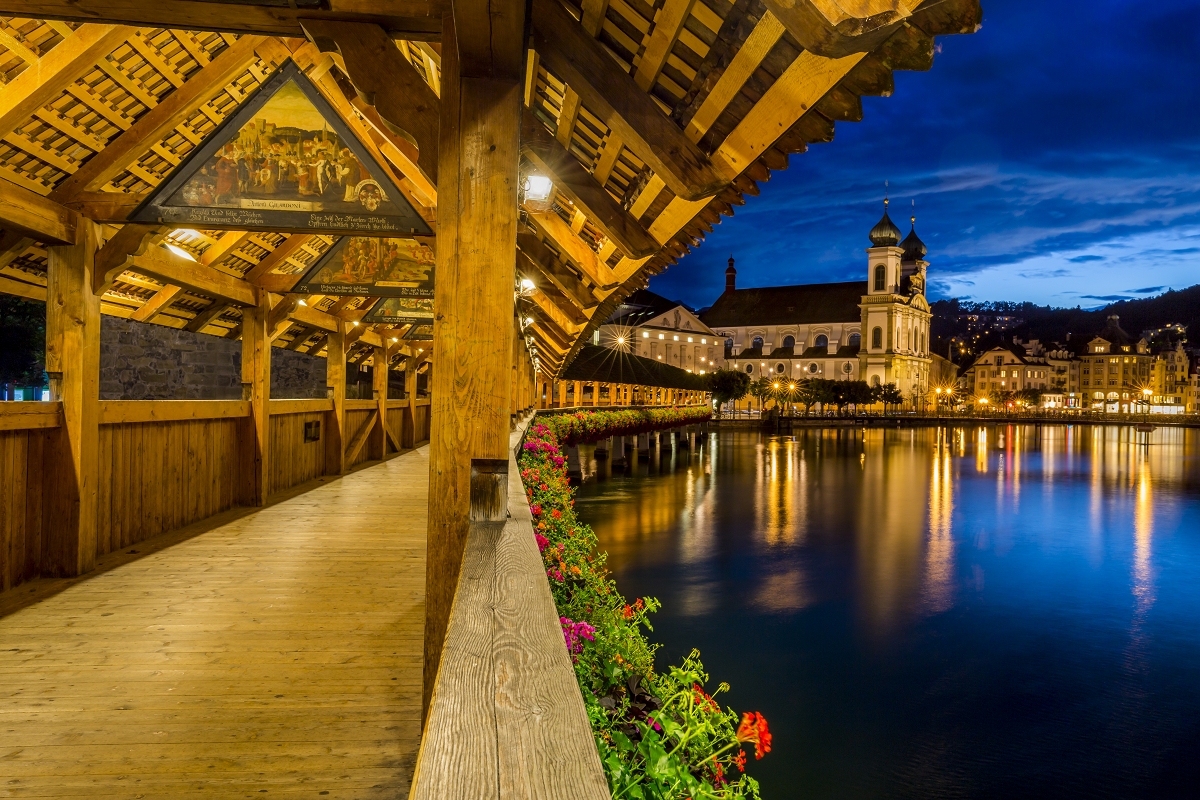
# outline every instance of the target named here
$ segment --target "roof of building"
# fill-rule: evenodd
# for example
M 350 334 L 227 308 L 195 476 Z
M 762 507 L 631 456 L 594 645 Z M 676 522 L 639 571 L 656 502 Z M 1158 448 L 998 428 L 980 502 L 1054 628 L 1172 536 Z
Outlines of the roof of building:
M 725 292 L 700 318 L 710 328 L 764 325 L 857 322 L 861 319 L 859 304 L 863 295 L 867 294 L 867 283 L 863 281 L 739 289 Z
M 578 355 L 561 376 L 563 380 L 588 382 L 615 383 L 693 390 L 705 390 L 706 382 L 701 376 L 654 360 L 591 344 L 583 344 Z
M 608 318 L 604 324 L 618 324 L 630 326 L 638 326 L 653 318 L 678 307 L 682 307 L 691 311 L 685 304 L 672 300 L 645 289 L 639 289 L 626 298 Z

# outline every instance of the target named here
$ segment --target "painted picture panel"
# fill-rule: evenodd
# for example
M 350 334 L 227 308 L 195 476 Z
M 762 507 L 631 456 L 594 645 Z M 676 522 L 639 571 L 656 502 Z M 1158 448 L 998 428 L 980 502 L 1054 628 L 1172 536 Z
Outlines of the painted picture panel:
M 290 62 L 265 83 L 206 139 L 131 216 L 131 221 L 173 224 L 196 228 L 222 228 L 335 233 L 428 234 L 432 231 L 384 170 L 294 63 Z
M 407 340 L 426 341 L 433 341 L 433 324 L 415 325 L 403 338 Z
M 433 298 L 435 254 L 430 247 L 414 239 L 363 237 L 343 237 L 315 262 L 291 291 L 310 294 Z
M 432 339 L 432 323 L 434 316 L 434 300 L 431 296 L 427 298 L 407 297 L 386 297 L 379 300 L 363 319 L 364 323 L 408 324 L 415 323 L 420 327 L 429 327 Z

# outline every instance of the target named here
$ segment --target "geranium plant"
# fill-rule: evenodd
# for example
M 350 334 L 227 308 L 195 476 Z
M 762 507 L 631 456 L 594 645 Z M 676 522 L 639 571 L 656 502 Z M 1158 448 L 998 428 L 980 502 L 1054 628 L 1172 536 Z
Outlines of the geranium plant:
M 648 641 L 644 632 L 652 629 L 647 617 L 659 608 L 658 600 L 642 597 L 630 602 L 622 596 L 609 574 L 592 529 L 580 523 L 574 512 L 574 491 L 566 473 L 565 447 L 619 435 L 631 435 L 705 421 L 712 415 L 707 406 L 539 415 L 527 432 L 519 455 L 520 472 L 533 517 L 535 534 L 561 624 L 613 797 L 658 800 L 759 798 L 757 781 L 744 773 L 749 745 L 758 759 L 771 750 L 771 737 L 766 720 L 757 712 L 738 715 L 730 708 L 722 709 L 716 698 L 729 688 L 723 682 L 710 694 L 706 688 L 709 678 L 696 651 L 665 671 L 654 670 L 655 646 Z

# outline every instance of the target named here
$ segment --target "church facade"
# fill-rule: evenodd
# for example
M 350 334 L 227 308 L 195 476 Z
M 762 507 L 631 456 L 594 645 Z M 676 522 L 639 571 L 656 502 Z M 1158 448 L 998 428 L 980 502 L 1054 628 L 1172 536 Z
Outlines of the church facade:
M 925 296 L 928 264 L 925 247 L 914 230 L 901 242 L 901 233 L 888 216 L 885 202 L 884 216 L 868 235 L 872 246 L 866 250 L 866 281 L 737 289 L 737 271 L 731 257 L 726 274 L 726 289 L 714 304 L 698 316 L 701 322 L 724 341 L 725 368 L 743 371 L 754 378 L 861 380 L 873 385 L 895 384 L 908 401 L 918 404 L 930 389 L 930 308 Z

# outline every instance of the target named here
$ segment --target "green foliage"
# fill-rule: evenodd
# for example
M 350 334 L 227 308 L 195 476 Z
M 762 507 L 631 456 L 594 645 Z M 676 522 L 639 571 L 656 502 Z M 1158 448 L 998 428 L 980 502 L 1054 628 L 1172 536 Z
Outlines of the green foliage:
M 1033 388 L 1023 388 L 1015 393 L 1014 400 L 1028 406 L 1039 406 L 1043 393 L 1041 390 Z
M 873 389 L 879 402 L 883 403 L 885 408 L 894 407 L 904 402 L 903 393 L 898 389 L 894 383 L 888 383 Z
M 746 760 L 740 745 L 753 740 L 758 758 L 770 750 L 770 735 L 760 714 L 744 715 L 741 725 L 732 709 L 722 710 L 712 698 L 729 688 L 723 683 L 711 696 L 704 691 L 708 678 L 695 650 L 681 665 L 660 673 L 654 670 L 655 649 L 643 632 L 652 629 L 647 616 L 661 607 L 654 598 L 639 598 L 630 604 L 610 577 L 593 531 L 576 518 L 563 448 L 568 445 L 700 421 L 712 415 L 706 407 L 575 413 L 539 416 L 526 435 L 519 458 L 520 473 L 533 516 L 536 537 L 576 675 L 614 799 L 669 800 L 751 800 L 759 797 L 757 782 L 740 772 Z
M 0 295 L 0 341 L 3 345 L 0 349 L 0 384 L 24 386 L 43 386 L 46 304 L 6 295 Z
M 709 390 L 717 407 L 729 402 L 740 400 L 746 396 L 751 386 L 751 379 L 749 375 L 741 371 L 720 369 L 706 376 Z

